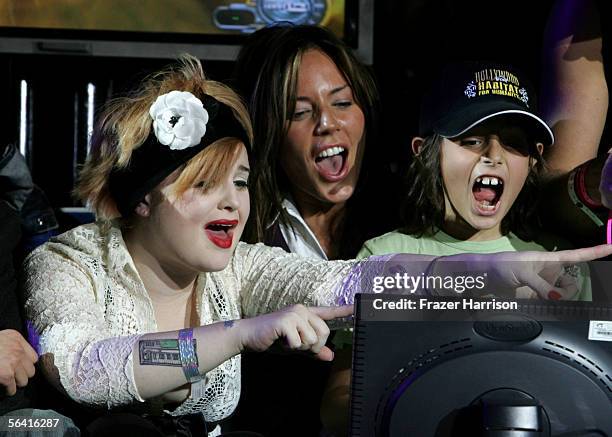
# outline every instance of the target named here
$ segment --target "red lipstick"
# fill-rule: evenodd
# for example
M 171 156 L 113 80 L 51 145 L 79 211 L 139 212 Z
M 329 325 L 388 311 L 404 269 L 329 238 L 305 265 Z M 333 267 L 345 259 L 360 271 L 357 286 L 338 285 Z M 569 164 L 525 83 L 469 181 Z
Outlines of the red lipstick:
M 232 246 L 233 238 L 233 229 L 238 225 L 238 220 L 217 220 L 207 223 L 205 226 L 205 232 L 210 241 L 220 248 L 226 249 Z

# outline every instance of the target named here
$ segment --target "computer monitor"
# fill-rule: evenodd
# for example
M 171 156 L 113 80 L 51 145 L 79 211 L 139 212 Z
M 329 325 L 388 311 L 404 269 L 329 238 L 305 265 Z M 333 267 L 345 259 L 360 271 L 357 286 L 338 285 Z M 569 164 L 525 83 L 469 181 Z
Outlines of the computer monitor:
M 447 436 L 612 436 L 612 306 L 587 302 L 495 301 L 499 308 L 481 311 L 473 310 L 475 304 L 492 300 L 377 294 L 359 294 L 356 301 L 352 380 L 350 434 L 354 437 Z M 454 308 L 423 309 L 422 301 L 438 304 L 450 301 Z
M 373 23 L 373 2 L 369 0 L 187 0 L 179 2 L 170 2 L 166 0 L 47 0 L 39 2 L 25 2 L 21 0 L 0 0 L 0 53 L 36 53 L 122 57 L 174 58 L 184 51 L 203 59 L 214 60 L 234 60 L 245 36 L 261 27 L 280 22 L 320 25 L 330 29 L 356 51 L 357 56 L 367 63 L 372 63 Z

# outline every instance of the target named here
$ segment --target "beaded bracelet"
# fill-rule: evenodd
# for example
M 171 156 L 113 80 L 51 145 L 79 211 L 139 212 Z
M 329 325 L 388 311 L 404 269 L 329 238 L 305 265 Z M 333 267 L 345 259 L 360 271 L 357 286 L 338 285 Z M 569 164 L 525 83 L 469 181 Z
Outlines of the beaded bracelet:
M 179 329 L 178 339 L 180 360 L 181 362 L 183 371 L 186 378 L 189 383 L 193 383 L 202 379 L 202 376 L 199 371 L 199 366 L 196 351 L 196 340 L 192 338 L 193 334 L 193 328 Z
M 579 199 L 576 193 L 576 183 L 575 181 L 576 175 L 580 169 L 580 167 L 573 169 L 568 178 L 568 193 L 571 200 L 577 208 L 579 208 L 585 215 L 589 217 L 593 223 L 599 227 L 605 225 L 602 221 L 588 206 Z

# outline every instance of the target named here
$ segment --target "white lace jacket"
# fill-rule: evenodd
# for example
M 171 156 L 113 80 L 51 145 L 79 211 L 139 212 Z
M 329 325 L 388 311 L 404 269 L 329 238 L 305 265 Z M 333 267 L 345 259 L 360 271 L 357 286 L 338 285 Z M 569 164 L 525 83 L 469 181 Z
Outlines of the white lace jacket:
M 120 229 L 110 222 L 102 222 L 78 227 L 50 241 L 32 253 L 25 261 L 26 312 L 40 336 L 41 361 L 49 374 L 56 374 L 58 381 L 70 397 L 79 402 L 97 406 L 116 407 L 142 401 L 135 386 L 131 352 L 133 345 L 141 334 L 158 331 L 151 302 L 123 240 Z M 253 316 L 277 310 L 291 304 L 325 305 L 341 302 L 340 291 L 343 280 L 355 265 L 354 261 L 326 262 L 314 259 L 305 259 L 277 248 L 239 243 L 229 265 L 221 272 L 201 274 L 197 281 L 197 308 L 201 324 Z M 201 411 L 208 421 L 217 421 L 230 415 L 238 403 L 240 392 L 240 357 L 236 355 L 208 373 L 199 396 L 190 398 L 169 414 L 178 415 Z

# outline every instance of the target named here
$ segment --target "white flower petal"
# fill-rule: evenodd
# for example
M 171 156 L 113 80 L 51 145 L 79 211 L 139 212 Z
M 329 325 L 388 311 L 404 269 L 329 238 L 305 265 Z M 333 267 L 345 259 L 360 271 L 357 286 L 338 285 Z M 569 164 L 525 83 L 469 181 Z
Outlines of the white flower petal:
M 199 100 L 189 92 L 175 91 L 171 91 L 167 96 L 165 100 L 166 106 L 171 108 L 175 108 L 179 109 L 183 111 L 189 111 L 188 106 L 188 102 L 193 99 Z
M 191 147 L 188 140 L 175 137 L 171 144 L 169 145 L 172 150 L 182 150 L 186 148 Z
M 154 132 L 159 142 L 164 145 L 168 145 L 172 143 L 172 142 L 175 137 L 174 133 L 170 130 L 171 131 L 167 131 L 162 128 L 160 123 L 154 122 L 153 126 Z
M 193 122 L 190 120 L 183 123 L 177 123 L 174 128 L 174 132 L 177 137 L 183 138 L 187 138 L 192 136 L 194 132 L 194 126 Z
M 173 111 L 168 110 L 164 110 L 157 119 L 166 126 L 172 128 L 171 121 L 173 117 L 181 117 Z
M 191 99 L 186 101 L 185 102 L 185 106 L 188 111 L 193 114 L 198 114 L 199 112 L 204 110 L 203 105 L 199 100 L 195 100 Z
M 200 139 L 205 136 L 206 130 L 206 123 L 202 122 L 198 120 L 199 121 L 194 121 L 194 133 L 193 135 L 200 138 Z
M 199 99 L 189 92 L 175 90 L 158 97 L 149 110 L 150 115 L 154 121 L 153 126 L 154 132 L 160 143 L 165 145 L 169 145 L 172 150 L 179 150 L 199 144 L 206 131 L 206 125 L 209 119 L 208 113 Z

